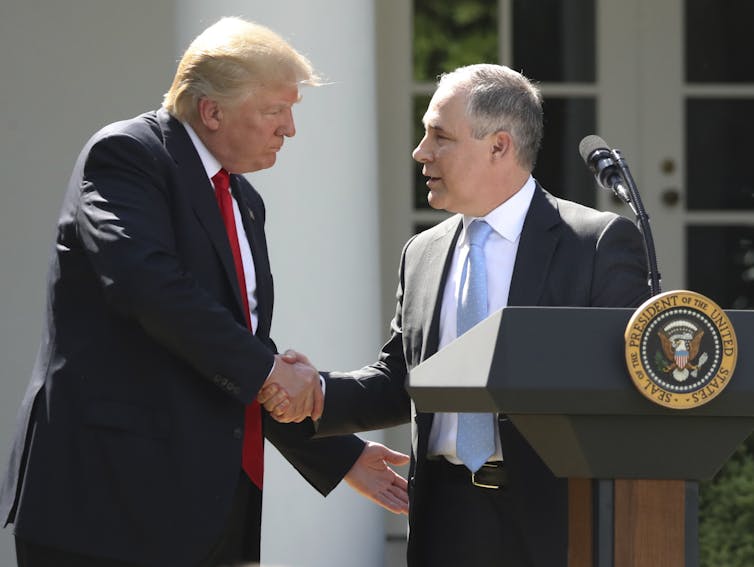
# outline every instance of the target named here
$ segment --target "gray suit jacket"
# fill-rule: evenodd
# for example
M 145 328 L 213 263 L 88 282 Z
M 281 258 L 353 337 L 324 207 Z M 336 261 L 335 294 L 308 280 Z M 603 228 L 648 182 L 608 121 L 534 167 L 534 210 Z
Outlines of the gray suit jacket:
M 412 416 L 410 399 L 405 389 L 407 372 L 437 351 L 440 331 L 439 322 L 443 291 L 454 247 L 461 229 L 461 218 L 457 215 L 413 238 L 405 246 L 401 259 L 396 312 L 391 325 L 391 336 L 374 364 L 353 372 L 327 374 L 327 391 L 324 415 L 319 428 L 319 434 L 376 429 L 412 420 L 412 461 L 409 480 L 411 497 L 409 563 L 417 546 L 430 545 L 432 534 L 423 534 L 421 518 L 424 465 L 433 414 L 421 413 Z M 512 306 L 564 306 L 625 307 L 638 305 L 649 296 L 643 241 L 637 228 L 629 220 L 611 213 L 601 212 L 554 197 L 537 185 L 523 228 L 512 277 L 508 303 Z M 538 567 L 565 565 L 567 550 L 567 488 L 564 480 L 556 479 L 525 440 L 507 420 L 500 420 L 501 442 L 517 513 L 530 555 Z

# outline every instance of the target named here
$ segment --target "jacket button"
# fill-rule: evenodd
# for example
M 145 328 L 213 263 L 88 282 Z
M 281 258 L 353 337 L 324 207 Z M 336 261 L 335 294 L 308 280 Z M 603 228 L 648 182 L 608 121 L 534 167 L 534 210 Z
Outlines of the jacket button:
M 241 439 L 243 435 L 243 431 L 242 428 L 238 427 L 240 428 L 235 428 L 233 431 L 233 437 L 236 439 Z
M 415 485 L 415 477 L 413 476 L 411 476 L 408 482 L 411 487 L 414 487 Z

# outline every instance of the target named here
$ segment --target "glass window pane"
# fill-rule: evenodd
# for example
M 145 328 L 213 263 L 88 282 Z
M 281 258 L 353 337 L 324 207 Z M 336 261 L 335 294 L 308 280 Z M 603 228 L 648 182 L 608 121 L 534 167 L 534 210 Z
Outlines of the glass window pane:
M 540 82 L 595 82 L 595 0 L 513 0 L 513 68 L 522 71 L 527 77 Z
M 754 3 L 750 0 L 686 0 L 685 35 L 686 65 L 686 81 L 690 83 L 729 83 L 754 82 L 754 64 L 751 59 L 754 52 L 754 34 L 751 29 L 754 24 Z
M 751 157 L 754 153 L 754 138 L 751 134 L 751 129 L 754 124 L 754 100 L 724 99 L 687 99 L 686 104 L 686 122 L 687 126 L 686 153 L 687 206 L 689 210 L 712 209 L 754 209 L 754 170 L 751 166 Z
M 689 288 L 709 297 L 724 309 L 754 309 L 754 226 L 730 226 L 726 227 L 704 226 L 689 226 L 687 230 L 687 280 Z M 715 253 L 706 253 L 711 250 Z
M 595 102 L 593 98 L 566 98 L 544 97 L 544 136 L 536 167 L 533 174 L 544 188 L 555 195 L 590 206 L 595 206 L 596 199 L 594 178 L 581 159 L 578 150 L 579 144 L 583 137 L 593 133 L 596 129 Z
M 431 0 L 414 0 L 414 76 L 417 81 L 434 81 L 438 75 L 464 65 L 483 62 L 496 63 L 498 59 L 497 17 L 497 0 L 454 0 L 450 2 Z

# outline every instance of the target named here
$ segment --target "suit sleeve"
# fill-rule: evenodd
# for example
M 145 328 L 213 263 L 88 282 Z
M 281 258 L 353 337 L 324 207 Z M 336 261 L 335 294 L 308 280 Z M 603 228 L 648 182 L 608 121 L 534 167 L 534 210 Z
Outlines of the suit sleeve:
M 600 307 L 636 307 L 650 296 L 650 290 L 648 286 L 648 273 L 644 243 L 641 234 L 636 226 L 624 217 L 615 217 L 604 229 L 597 239 L 596 255 L 591 286 L 591 306 Z
M 377 362 L 356 371 L 323 373 L 326 380 L 325 408 L 317 432 L 318 436 L 340 433 L 349 433 L 384 428 L 408 422 L 410 418 L 410 398 L 405 387 L 407 372 L 407 365 L 404 353 L 402 325 L 406 254 L 410 240 L 402 254 L 398 288 L 396 294 L 397 303 L 395 315 L 391 323 L 391 333 L 389 339 L 382 349 Z
M 79 204 L 75 211 L 75 226 L 87 255 L 99 279 L 108 304 L 123 316 L 136 322 L 157 342 L 209 379 L 217 375 L 230 377 L 238 386 L 229 392 L 245 404 L 253 400 L 273 365 L 273 354 L 243 326 L 238 323 L 230 312 L 199 285 L 186 270 L 177 256 L 169 189 L 172 162 L 167 154 L 160 155 L 159 148 L 148 148 L 145 142 L 130 135 L 113 135 L 101 139 L 91 147 L 83 167 Z
M 324 496 L 331 492 L 348 472 L 362 453 L 365 442 L 355 435 L 346 435 L 315 439 L 309 438 L 314 430 L 312 422 L 308 419 L 299 424 L 282 424 L 269 417 L 265 423 L 265 435 L 308 483 Z

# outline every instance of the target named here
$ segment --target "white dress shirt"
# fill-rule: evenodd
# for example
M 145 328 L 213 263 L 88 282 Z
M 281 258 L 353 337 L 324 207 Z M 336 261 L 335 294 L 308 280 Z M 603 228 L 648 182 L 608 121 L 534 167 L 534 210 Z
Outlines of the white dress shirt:
M 487 270 L 488 314 L 492 314 L 507 305 L 511 279 L 523 224 L 533 196 L 535 187 L 534 179 L 530 176 L 522 188 L 513 196 L 480 220 L 487 222 L 493 229 L 485 243 L 484 250 Z M 441 305 L 439 350 L 457 338 L 456 322 L 461 272 L 464 261 L 468 254 L 469 244 L 467 227 L 476 217 L 463 216 L 463 228 L 453 253 L 453 258 L 445 285 Z M 453 463 L 462 464 L 456 455 L 457 413 L 435 413 L 429 440 L 428 456 L 442 456 Z M 503 460 L 498 428 L 495 427 L 495 451 L 489 461 Z
M 231 192 L 236 231 L 240 249 L 246 287 L 245 291 L 247 296 L 252 326 L 252 331 L 256 331 L 258 322 L 256 288 L 256 278 L 252 252 L 243 225 L 238 204 Z M 209 151 L 188 123 L 182 122 L 194 146 L 198 153 L 210 183 L 210 187 L 214 187 L 212 178 L 222 167 L 220 163 Z

